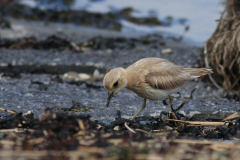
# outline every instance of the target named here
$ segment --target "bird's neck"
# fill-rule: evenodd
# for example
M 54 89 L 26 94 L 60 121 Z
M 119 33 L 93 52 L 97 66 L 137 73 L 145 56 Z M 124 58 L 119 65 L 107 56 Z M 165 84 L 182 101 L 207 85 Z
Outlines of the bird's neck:
M 132 78 L 131 72 L 130 74 L 127 70 L 125 70 L 126 84 L 126 88 L 129 89 L 130 89 L 132 85 L 131 81 L 132 82 L 131 80 Z
M 127 83 L 128 81 L 126 88 L 129 89 L 133 91 L 133 87 L 134 88 L 136 82 L 135 81 L 136 77 L 137 77 L 136 73 L 131 69 L 133 68 L 128 68 L 124 71 L 126 71 Z
M 128 85 L 128 74 L 126 70 L 122 68 L 121 69 L 121 78 L 124 82 L 124 87 L 123 88 L 127 87 Z

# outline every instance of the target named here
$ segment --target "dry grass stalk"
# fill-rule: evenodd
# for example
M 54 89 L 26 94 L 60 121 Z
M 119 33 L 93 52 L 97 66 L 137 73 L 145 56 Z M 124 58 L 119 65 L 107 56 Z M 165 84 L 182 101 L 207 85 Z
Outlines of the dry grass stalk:
M 136 133 L 134 130 L 130 128 L 126 122 L 125 121 L 124 125 L 130 132 L 135 133 Z
M 9 113 L 16 114 L 16 112 L 15 112 L 1 108 L 0 109 L 1 110 Z
M 145 130 L 140 129 L 136 129 L 137 132 L 143 132 L 143 133 L 152 135 L 153 133 L 145 131 Z
M 217 84 L 221 86 L 226 90 L 231 91 L 240 92 L 240 0 L 227 0 L 225 9 L 222 15 L 217 28 L 213 34 L 210 39 L 207 40 L 207 52 L 208 62 L 210 66 L 214 72 L 212 75 Z
M 224 123 L 224 121 L 228 121 L 238 118 L 240 118 L 240 115 L 236 112 L 231 115 L 222 120 Z
M 172 121 L 177 122 L 181 124 L 186 124 L 188 126 L 215 126 L 224 125 L 228 125 L 228 123 L 222 122 L 207 122 L 193 121 L 186 121 L 180 120 L 170 119 L 166 119 L 166 121 Z
M 78 122 L 80 129 L 85 130 L 85 127 L 83 121 L 79 119 Z

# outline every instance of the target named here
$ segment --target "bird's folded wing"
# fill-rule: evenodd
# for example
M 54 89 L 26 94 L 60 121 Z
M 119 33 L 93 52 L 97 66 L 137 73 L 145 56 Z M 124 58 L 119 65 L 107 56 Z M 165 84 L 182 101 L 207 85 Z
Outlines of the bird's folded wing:
M 158 72 L 150 72 L 146 75 L 145 76 L 145 81 L 152 87 L 156 89 L 170 90 L 182 86 L 188 79 L 189 74 L 184 74 L 183 70 L 181 67 L 177 67 L 173 66 L 175 67 L 168 67 L 170 68 L 162 67 L 158 68 Z

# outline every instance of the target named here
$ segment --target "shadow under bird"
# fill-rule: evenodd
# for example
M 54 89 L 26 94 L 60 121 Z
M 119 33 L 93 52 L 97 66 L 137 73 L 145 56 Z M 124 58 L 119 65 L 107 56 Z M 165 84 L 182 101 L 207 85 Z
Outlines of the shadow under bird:
M 134 63 L 127 68 L 126 69 L 122 68 L 117 68 L 113 69 L 106 74 L 103 81 L 104 88 L 108 91 L 108 95 L 107 102 L 106 106 L 108 107 L 112 97 L 124 88 L 131 90 L 144 99 L 143 104 L 141 108 L 131 119 L 132 121 L 146 106 L 146 99 L 155 100 L 162 100 L 168 97 L 170 98 L 170 102 L 167 107 L 166 111 L 168 111 L 173 102 L 170 95 L 177 92 L 187 81 L 192 80 L 198 77 L 212 73 L 212 69 L 202 68 L 184 68 L 173 63 L 167 60 L 159 58 L 144 58 Z

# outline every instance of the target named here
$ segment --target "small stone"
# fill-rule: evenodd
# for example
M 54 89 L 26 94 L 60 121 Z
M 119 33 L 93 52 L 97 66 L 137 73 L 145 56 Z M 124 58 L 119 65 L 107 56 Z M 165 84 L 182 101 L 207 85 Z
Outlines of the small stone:
M 101 79 L 101 75 L 98 69 L 95 69 L 93 73 L 93 78 L 94 80 L 98 80 Z
M 79 77 L 78 73 L 71 71 L 66 73 L 63 75 L 63 78 L 68 80 L 79 81 Z
M 168 131 L 173 131 L 173 128 L 168 126 L 165 126 L 164 129 Z
M 201 114 L 201 112 L 197 111 L 190 111 L 189 116 L 189 118 L 193 117 L 194 115 Z
M 100 62 L 101 63 L 96 63 L 93 65 L 99 68 L 103 68 L 104 66 L 104 64 Z
M 185 111 L 179 111 L 179 114 L 181 114 L 185 116 L 186 118 L 187 115 Z
M 119 131 L 119 126 L 115 126 L 114 129 L 114 130 Z
M 58 29 L 57 27 L 57 33 L 63 33 L 63 29 L 59 27 Z
M 173 52 L 172 49 L 168 48 L 167 49 L 163 49 L 162 52 L 162 54 L 168 54 Z
M 106 53 L 107 52 L 109 54 L 113 53 L 112 52 L 112 49 L 107 49 Z
M 78 76 L 80 81 L 85 81 L 90 79 L 91 77 L 91 76 L 85 73 L 82 73 L 78 74 Z

